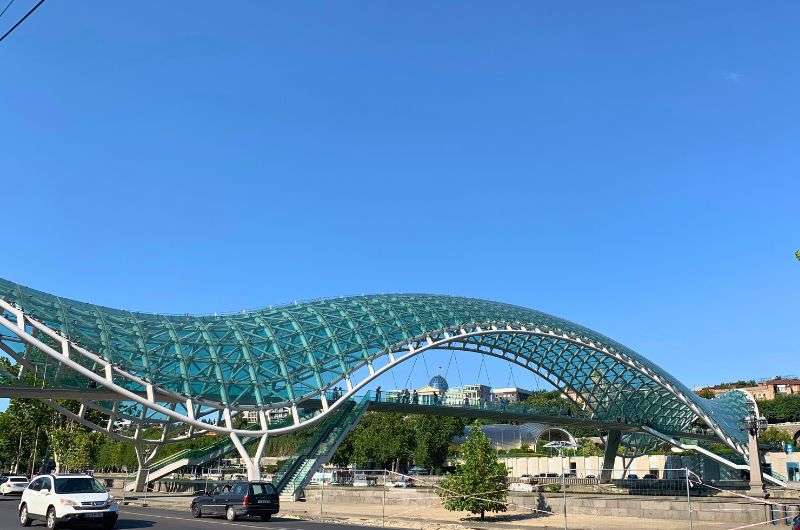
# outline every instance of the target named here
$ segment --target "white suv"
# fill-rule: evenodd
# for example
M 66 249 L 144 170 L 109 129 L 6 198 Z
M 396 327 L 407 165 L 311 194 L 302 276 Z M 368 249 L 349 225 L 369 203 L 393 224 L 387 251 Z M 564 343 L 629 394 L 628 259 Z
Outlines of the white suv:
M 19 506 L 19 521 L 21 526 L 30 526 L 33 519 L 43 519 L 48 529 L 56 528 L 62 523 L 80 522 L 85 523 L 94 523 L 98 527 L 109 529 L 114 528 L 118 515 L 118 505 L 103 485 L 91 476 L 83 474 L 56 474 L 35 476 L 22 494 Z
M 28 479 L 23 476 L 0 476 L 0 495 L 21 494 L 28 484 Z

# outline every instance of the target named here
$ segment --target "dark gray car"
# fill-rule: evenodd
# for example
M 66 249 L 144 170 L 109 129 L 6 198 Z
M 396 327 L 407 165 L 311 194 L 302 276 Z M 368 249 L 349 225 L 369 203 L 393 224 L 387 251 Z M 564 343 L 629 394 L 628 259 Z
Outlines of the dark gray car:
M 234 521 L 241 516 L 254 516 L 259 517 L 263 520 L 269 520 L 271 516 L 279 511 L 279 500 L 277 490 L 270 482 L 261 482 L 233 481 L 219 484 L 195 497 L 192 501 L 190 507 L 193 516 L 198 518 L 205 515 L 226 517 L 230 521 Z

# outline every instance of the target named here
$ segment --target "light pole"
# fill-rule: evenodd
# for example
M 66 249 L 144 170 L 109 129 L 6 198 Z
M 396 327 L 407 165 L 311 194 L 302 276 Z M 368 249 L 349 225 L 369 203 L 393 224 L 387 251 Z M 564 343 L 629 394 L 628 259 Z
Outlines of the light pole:
M 749 495 L 754 496 L 763 497 L 765 494 L 761 464 L 758 446 L 758 435 L 767 428 L 767 421 L 764 417 L 759 417 L 755 410 L 744 420 L 744 428 L 748 433 L 748 445 L 750 476 L 750 488 Z
M 564 526 L 565 530 L 568 530 L 567 519 L 567 500 L 565 476 L 564 469 L 563 450 L 567 448 L 576 449 L 577 445 L 569 441 L 553 441 L 544 445 L 544 447 L 558 449 L 559 453 L 561 468 L 561 478 L 563 497 L 563 504 Z

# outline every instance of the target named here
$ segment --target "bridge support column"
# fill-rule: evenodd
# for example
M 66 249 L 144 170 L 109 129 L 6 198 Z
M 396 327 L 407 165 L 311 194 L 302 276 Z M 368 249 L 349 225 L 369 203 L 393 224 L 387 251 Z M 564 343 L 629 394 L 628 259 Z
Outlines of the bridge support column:
M 764 497 L 766 492 L 763 480 L 763 474 L 761 464 L 761 460 L 758 447 L 758 428 L 752 429 L 751 427 L 748 431 L 748 445 L 750 476 L 750 488 L 749 495 L 756 497 Z
M 266 448 L 268 438 L 267 434 L 262 435 L 260 439 L 254 456 L 250 457 L 246 448 L 236 433 L 231 432 L 230 437 L 233 444 L 237 450 L 241 459 L 244 463 L 247 471 L 248 480 L 253 481 L 261 480 L 260 461 Z
M 148 453 L 144 445 L 140 444 L 135 444 L 134 447 L 138 466 L 135 477 L 134 488 L 134 492 L 144 492 L 147 487 L 147 480 L 150 469 L 150 465 L 153 461 L 159 447 L 160 446 L 156 446 Z
M 614 466 L 621 439 L 621 431 L 615 430 L 610 430 L 607 435 L 604 452 L 603 467 L 599 475 L 600 483 L 610 483 L 611 481 Z

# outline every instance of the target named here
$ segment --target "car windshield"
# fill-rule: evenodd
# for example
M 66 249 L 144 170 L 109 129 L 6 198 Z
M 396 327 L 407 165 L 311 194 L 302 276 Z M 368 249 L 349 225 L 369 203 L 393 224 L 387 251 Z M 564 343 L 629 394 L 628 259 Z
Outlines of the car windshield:
M 269 483 L 252 483 L 251 486 L 254 495 L 256 496 L 273 494 L 276 492 L 274 486 Z
M 76 493 L 102 493 L 106 492 L 105 487 L 93 478 L 87 477 L 72 477 L 68 478 L 55 478 L 55 492 L 67 494 Z
M 11 482 L 27 482 L 27 478 L 23 477 L 10 477 L 9 480 Z

